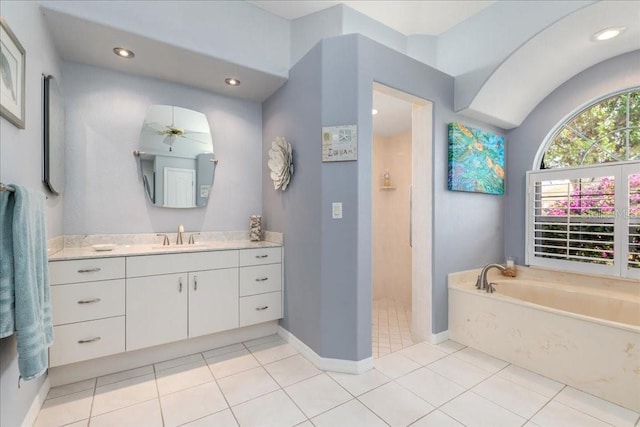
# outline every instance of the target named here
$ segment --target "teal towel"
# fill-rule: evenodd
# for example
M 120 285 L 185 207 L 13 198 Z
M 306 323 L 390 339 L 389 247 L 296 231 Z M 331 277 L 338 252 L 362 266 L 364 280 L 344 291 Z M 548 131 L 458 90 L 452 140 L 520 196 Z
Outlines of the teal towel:
M 18 352 L 18 365 L 21 377 L 26 380 L 37 378 L 45 372 L 48 366 L 47 348 L 53 343 L 53 331 L 51 313 L 50 289 L 46 243 L 46 232 L 44 216 L 44 195 L 39 192 L 32 192 L 20 186 L 12 185 L 15 189 L 12 232 L 13 244 L 15 311 L 15 324 Z
M 4 338 L 13 335 L 15 330 L 14 315 L 14 282 L 12 225 L 14 205 L 14 198 L 9 191 L 1 191 L 0 194 L 0 338 Z

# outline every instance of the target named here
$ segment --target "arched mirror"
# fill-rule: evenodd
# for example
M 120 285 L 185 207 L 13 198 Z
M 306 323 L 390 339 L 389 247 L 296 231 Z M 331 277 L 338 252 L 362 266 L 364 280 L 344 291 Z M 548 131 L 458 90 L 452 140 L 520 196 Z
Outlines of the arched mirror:
M 144 190 L 151 202 L 157 206 L 173 208 L 182 208 L 203 207 L 207 205 L 210 189 L 213 183 L 215 166 L 217 162 L 214 158 L 213 144 L 207 117 L 202 113 L 179 107 L 164 105 L 152 105 L 147 112 L 142 126 L 139 151 L 133 153 L 139 156 Z

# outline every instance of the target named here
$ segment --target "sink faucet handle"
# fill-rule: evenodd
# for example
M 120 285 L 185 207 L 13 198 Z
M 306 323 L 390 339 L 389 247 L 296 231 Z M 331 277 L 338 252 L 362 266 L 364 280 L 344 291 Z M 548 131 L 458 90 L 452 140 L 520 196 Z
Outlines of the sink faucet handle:
M 200 235 L 200 233 L 192 233 L 189 237 L 188 244 L 195 244 L 195 238 L 193 237 Z
M 169 246 L 170 244 L 169 238 L 167 234 L 159 233 L 158 232 L 157 236 L 162 237 L 163 237 L 163 246 Z

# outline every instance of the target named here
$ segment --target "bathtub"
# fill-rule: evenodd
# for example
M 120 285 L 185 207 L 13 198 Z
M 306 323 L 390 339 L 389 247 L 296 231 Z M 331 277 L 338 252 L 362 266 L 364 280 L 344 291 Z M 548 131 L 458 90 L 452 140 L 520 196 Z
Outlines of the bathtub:
M 465 345 L 633 410 L 640 411 L 640 283 L 632 280 L 602 278 L 530 268 L 518 267 L 518 278 L 507 278 L 492 270 L 488 280 L 496 283 L 495 292 L 491 294 L 474 289 L 478 270 L 449 274 L 449 338 Z

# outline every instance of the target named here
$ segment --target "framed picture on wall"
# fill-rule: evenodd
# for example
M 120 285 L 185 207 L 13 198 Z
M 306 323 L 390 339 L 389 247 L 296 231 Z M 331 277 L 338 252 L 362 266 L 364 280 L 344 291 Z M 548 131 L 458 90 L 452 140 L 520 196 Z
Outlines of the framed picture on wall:
M 504 137 L 466 126 L 461 123 L 449 123 L 449 166 L 448 189 L 453 191 L 474 192 L 500 195 L 504 194 L 505 167 L 504 162 Z
M 322 162 L 357 161 L 357 125 L 347 125 L 345 126 L 322 127 Z
M 20 129 L 25 129 L 25 61 L 26 57 L 25 50 L 9 27 L 4 18 L 0 17 L 0 115 Z

